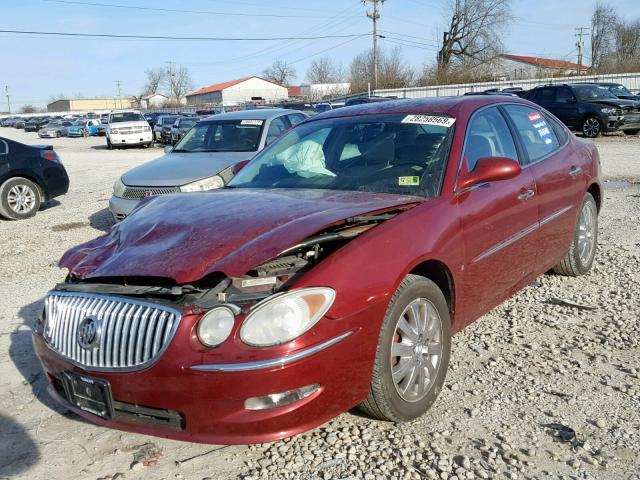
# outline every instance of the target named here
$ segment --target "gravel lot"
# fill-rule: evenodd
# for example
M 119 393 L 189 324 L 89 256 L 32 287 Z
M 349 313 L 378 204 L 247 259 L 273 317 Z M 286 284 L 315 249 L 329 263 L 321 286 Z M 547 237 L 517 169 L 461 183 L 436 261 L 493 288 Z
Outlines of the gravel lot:
M 46 382 L 31 348 L 30 329 L 46 291 L 66 275 L 55 264 L 65 249 L 101 234 L 112 222 L 106 207 L 114 180 L 127 169 L 163 154 L 161 148 L 106 151 L 104 138 L 56 139 L 52 140 L 71 177 L 71 192 L 48 205 L 33 219 L 20 222 L 0 221 L 0 414 L 0 478 L 56 479 L 175 478 L 417 479 L 530 478 L 604 479 L 640 480 L 640 137 L 613 136 L 598 140 L 606 182 L 605 203 L 600 219 L 600 245 L 592 275 L 576 279 L 547 275 L 454 337 L 451 367 L 443 392 L 429 414 L 405 426 L 375 422 L 355 412 L 346 413 L 322 427 L 292 439 L 266 445 L 225 447 L 183 443 L 106 429 L 85 423 L 56 405 L 46 394 Z M 36 135 L 0 127 L 0 135 L 28 143 L 42 143 Z M 576 436 L 548 425 L 572 427 Z M 560 304 L 559 299 L 577 303 L 580 307 Z

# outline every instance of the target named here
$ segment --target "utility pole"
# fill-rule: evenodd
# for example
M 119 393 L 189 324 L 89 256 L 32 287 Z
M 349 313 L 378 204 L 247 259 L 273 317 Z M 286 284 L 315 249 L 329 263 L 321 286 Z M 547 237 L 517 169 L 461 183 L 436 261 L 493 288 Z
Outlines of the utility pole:
M 175 62 L 171 61 L 165 62 L 167 65 L 167 73 L 168 83 L 170 91 L 170 95 L 173 94 L 174 76 L 174 68 Z M 177 103 L 177 98 L 176 101 Z
M 577 27 L 575 37 L 577 38 L 576 45 L 578 50 L 577 75 L 581 75 L 583 55 L 584 43 L 583 37 L 588 36 L 590 33 L 585 33 L 585 29 L 588 32 L 588 28 L 584 27 Z
M 118 91 L 118 96 L 120 105 L 120 109 L 122 109 L 122 105 L 121 88 L 121 81 L 117 79 L 116 83 Z
M 373 24 L 372 34 L 373 52 L 372 50 L 373 60 L 373 82 L 374 90 L 378 88 L 378 66 L 379 62 L 378 59 L 377 40 L 378 36 L 377 31 L 377 23 L 380 17 L 378 6 L 383 4 L 386 0 L 362 0 L 363 5 L 365 5 L 369 2 L 373 3 L 373 11 L 371 12 L 367 11 L 366 13 L 367 17 L 371 19 Z
M 5 86 L 5 92 L 7 101 L 8 111 L 9 115 L 11 112 L 11 107 L 10 100 L 9 87 L 7 86 Z

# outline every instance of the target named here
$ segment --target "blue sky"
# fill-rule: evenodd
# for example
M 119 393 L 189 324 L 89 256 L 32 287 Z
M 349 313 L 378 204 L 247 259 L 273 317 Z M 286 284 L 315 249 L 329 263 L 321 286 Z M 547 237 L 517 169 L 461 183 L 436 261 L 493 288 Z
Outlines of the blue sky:
M 347 66 L 352 57 L 370 46 L 371 38 L 260 42 L 215 42 L 139 40 L 65 39 L 0 33 L 0 110 L 5 110 L 4 86 L 9 85 L 13 109 L 28 103 L 44 106 L 52 96 L 60 94 L 72 97 L 79 93 L 87 97 L 117 95 L 116 80 L 121 80 L 123 94 L 139 93 L 145 82 L 144 70 L 164 65 L 168 60 L 189 67 L 196 87 L 259 73 L 279 57 L 293 63 L 298 73 L 297 83 L 305 81 L 305 73 L 315 54 L 324 51 Z M 293 35 L 320 36 L 370 32 L 371 22 L 364 15 L 366 9 L 359 0 L 323 0 L 316 2 L 284 0 L 75 0 L 33 0 L 0 0 L 0 30 L 57 31 L 126 34 L 189 36 L 235 36 L 264 37 Z M 509 53 L 575 60 L 574 27 L 587 25 L 596 0 L 513 0 L 514 21 L 505 26 L 505 45 Z M 394 37 L 403 36 L 421 44 L 402 47 L 403 56 L 416 67 L 433 61 L 444 24 L 443 15 L 446 0 L 388 0 L 381 8 L 380 30 Z M 640 2 L 636 0 L 616 0 L 616 8 L 627 18 L 640 18 Z M 185 9 L 199 12 L 178 12 L 129 9 L 91 5 L 86 3 L 120 5 L 148 8 Z M 211 12 L 246 14 L 281 15 L 285 17 L 262 17 L 217 15 Z M 382 49 L 396 46 L 390 39 L 381 41 Z

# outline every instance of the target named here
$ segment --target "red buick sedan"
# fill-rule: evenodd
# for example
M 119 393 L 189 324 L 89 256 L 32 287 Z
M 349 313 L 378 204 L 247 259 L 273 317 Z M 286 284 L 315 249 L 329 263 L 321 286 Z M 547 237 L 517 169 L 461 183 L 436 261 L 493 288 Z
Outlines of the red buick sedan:
M 393 101 L 332 110 L 301 123 L 274 142 L 238 172 L 225 188 L 207 193 L 170 195 L 149 199 L 105 235 L 68 251 L 59 263 L 70 271 L 67 279 L 48 294 L 33 337 L 54 397 L 79 415 L 100 425 L 183 440 L 218 443 L 248 443 L 272 441 L 308 430 L 357 405 L 373 418 L 401 422 L 419 417 L 433 404 L 443 385 L 448 367 L 452 335 L 550 269 L 569 276 L 588 273 L 596 252 L 598 212 L 602 201 L 599 158 L 594 144 L 574 137 L 557 119 L 534 104 L 515 97 L 477 96 Z

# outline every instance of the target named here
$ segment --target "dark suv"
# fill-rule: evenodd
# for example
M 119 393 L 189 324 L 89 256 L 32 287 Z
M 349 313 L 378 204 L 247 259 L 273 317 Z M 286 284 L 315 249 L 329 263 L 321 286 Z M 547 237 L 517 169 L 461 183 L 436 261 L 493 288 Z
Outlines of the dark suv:
M 632 136 L 640 132 L 640 103 L 630 100 L 619 99 L 606 88 L 593 84 L 563 84 L 561 85 L 548 85 L 534 88 L 528 92 L 525 98 L 542 106 L 564 122 L 569 128 L 581 131 L 585 137 L 594 138 L 603 133 L 621 131 Z
M 627 100 L 640 101 L 640 94 L 634 94 L 621 84 L 608 82 L 599 82 L 595 84 L 601 87 L 603 87 L 607 89 L 614 95 L 618 98 Z

